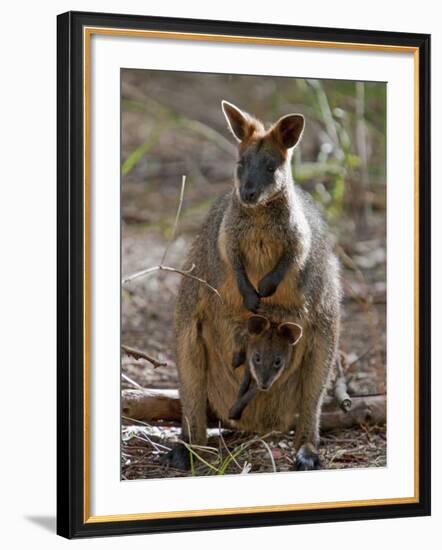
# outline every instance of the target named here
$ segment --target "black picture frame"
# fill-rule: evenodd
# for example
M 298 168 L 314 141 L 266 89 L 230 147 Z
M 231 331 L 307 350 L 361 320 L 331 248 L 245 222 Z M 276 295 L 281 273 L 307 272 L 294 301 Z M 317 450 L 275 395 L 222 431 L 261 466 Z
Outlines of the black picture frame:
M 401 33 L 218 21 L 75 12 L 70 12 L 57 16 L 57 178 L 58 182 L 57 213 L 57 296 L 58 308 L 57 319 L 58 365 L 57 388 L 57 533 L 68 538 L 210 529 L 218 529 L 417 516 L 430 515 L 430 36 L 426 34 Z M 101 27 L 212 34 L 350 43 L 404 46 L 416 48 L 419 60 L 419 205 L 419 293 L 419 499 L 412 503 L 362 506 L 308 510 L 213 515 L 209 516 L 93 522 L 88 521 L 85 514 L 84 473 L 84 414 L 85 392 L 83 363 L 84 359 L 84 216 L 83 199 L 84 121 L 83 51 L 84 27 Z

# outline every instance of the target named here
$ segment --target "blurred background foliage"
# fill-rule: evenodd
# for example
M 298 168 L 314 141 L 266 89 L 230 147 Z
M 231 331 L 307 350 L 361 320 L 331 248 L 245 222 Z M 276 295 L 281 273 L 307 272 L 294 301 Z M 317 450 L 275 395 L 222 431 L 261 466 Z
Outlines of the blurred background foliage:
M 296 182 L 311 193 L 323 210 L 338 237 L 357 232 L 358 237 L 368 238 L 379 229 L 379 212 L 384 218 L 386 195 L 386 83 L 303 79 L 280 77 L 213 74 L 124 69 L 122 73 L 122 140 L 123 218 L 125 223 L 144 223 L 166 231 L 171 209 L 168 200 L 176 201 L 182 173 L 188 177 L 187 206 L 185 224 L 189 231 L 198 227 L 213 199 L 231 184 L 236 150 L 234 140 L 229 134 L 220 106 L 221 99 L 226 99 L 266 122 L 272 122 L 285 114 L 298 111 L 306 117 L 306 127 L 303 138 L 293 157 L 293 170 Z M 163 220 L 163 212 L 167 213 L 167 224 Z

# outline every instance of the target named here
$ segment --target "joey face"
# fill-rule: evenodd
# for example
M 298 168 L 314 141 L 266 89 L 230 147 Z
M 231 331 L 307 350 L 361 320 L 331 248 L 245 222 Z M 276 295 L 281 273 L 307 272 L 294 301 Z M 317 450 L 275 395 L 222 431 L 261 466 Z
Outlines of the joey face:
M 235 172 L 235 186 L 238 198 L 244 206 L 252 207 L 268 203 L 280 194 L 286 185 L 292 185 L 291 167 L 290 163 L 292 151 L 301 138 L 304 126 L 304 117 L 299 114 L 291 114 L 283 117 L 267 130 L 263 127 L 262 123 L 228 102 L 222 101 L 222 108 L 230 129 L 239 144 L 238 151 L 238 160 Z
M 300 339 L 302 335 L 302 328 L 298 325 L 294 323 L 283 323 L 278 325 L 271 323 L 265 318 L 261 316 L 251 316 L 248 321 L 248 325 L 249 339 L 247 349 L 247 359 L 250 370 L 258 388 L 263 391 L 268 391 L 275 382 L 289 366 L 292 358 L 293 349 Z

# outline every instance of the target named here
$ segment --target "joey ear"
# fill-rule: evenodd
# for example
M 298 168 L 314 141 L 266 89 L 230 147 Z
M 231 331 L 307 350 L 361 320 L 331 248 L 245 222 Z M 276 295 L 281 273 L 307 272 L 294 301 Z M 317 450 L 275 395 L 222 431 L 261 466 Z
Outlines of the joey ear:
M 249 135 L 250 131 L 250 118 L 247 113 L 242 112 L 241 110 L 234 105 L 224 100 L 221 103 L 223 112 L 226 119 L 228 123 L 229 128 L 234 136 L 238 141 L 242 141 Z
M 288 149 L 295 147 L 300 140 L 305 126 L 305 120 L 302 114 L 289 114 L 279 119 L 273 126 L 273 133 L 282 147 Z
M 258 336 L 264 332 L 265 330 L 269 328 L 270 324 L 268 319 L 260 315 L 254 315 L 248 318 L 248 324 L 247 326 L 249 334 L 252 335 Z
M 295 323 L 290 322 L 286 322 L 279 325 L 278 330 L 281 336 L 288 340 L 292 346 L 296 345 L 302 336 L 303 332 L 302 327 Z

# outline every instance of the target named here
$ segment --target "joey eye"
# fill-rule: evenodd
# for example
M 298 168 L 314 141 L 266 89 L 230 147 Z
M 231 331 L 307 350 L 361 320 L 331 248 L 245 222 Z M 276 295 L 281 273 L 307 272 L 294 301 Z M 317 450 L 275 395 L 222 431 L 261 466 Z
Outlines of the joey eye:
M 274 361 L 274 367 L 278 369 L 281 368 L 283 363 L 282 364 L 282 359 L 279 357 L 277 357 Z
M 259 352 L 255 352 L 253 356 L 253 359 L 256 364 L 260 364 L 261 360 L 261 356 L 260 356 Z
M 268 165 L 267 168 L 267 172 L 271 173 L 275 173 L 276 169 L 276 167 L 272 165 Z

